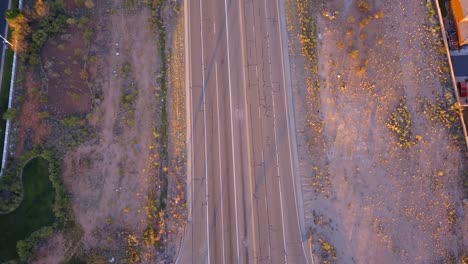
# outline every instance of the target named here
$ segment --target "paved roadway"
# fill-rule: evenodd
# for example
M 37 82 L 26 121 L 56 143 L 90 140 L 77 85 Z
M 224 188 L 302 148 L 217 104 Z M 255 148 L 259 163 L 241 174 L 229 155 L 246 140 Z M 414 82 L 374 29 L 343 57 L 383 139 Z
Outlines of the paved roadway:
M 282 12 L 282 0 L 185 0 L 186 20 L 186 68 L 189 160 L 188 171 L 189 218 L 177 263 L 311 263 L 307 248 L 307 242 L 303 231 L 302 200 L 294 173 L 294 146 L 290 131 L 293 120 L 287 119 L 292 116 L 290 103 L 289 69 L 284 21 L 280 20 Z

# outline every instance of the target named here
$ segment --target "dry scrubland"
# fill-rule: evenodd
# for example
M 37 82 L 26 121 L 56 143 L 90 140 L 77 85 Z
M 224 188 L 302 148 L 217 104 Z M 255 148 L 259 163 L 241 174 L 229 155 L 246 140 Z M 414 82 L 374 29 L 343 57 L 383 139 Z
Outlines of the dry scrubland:
M 64 5 L 67 25 L 63 31 L 50 35 L 41 50 L 35 67 L 21 67 L 22 84 L 18 86 L 18 104 L 22 105 L 17 117 L 17 134 L 15 147 L 17 156 L 39 144 L 55 150 L 63 164 L 63 181 L 69 196 L 71 210 L 77 227 L 57 232 L 46 241 L 35 247 L 34 263 L 58 263 L 71 260 L 71 263 L 105 263 L 113 257 L 117 263 L 156 263 L 164 260 L 171 261 L 176 255 L 185 222 L 185 119 L 183 23 L 179 2 L 158 0 L 80 1 L 66 0 Z
M 181 103 L 185 101 L 183 91 L 183 28 L 178 5 L 174 2 L 148 1 L 99 1 L 96 5 L 97 38 L 93 47 L 98 58 L 97 74 L 93 83 L 100 88 L 102 100 L 89 118 L 90 125 L 97 130 L 96 137 L 66 155 L 64 170 L 65 184 L 70 189 L 73 211 L 83 231 L 77 256 L 88 261 L 115 257 L 117 262 L 134 263 L 167 260 L 174 258 L 183 226 L 185 213 L 184 154 L 185 109 Z M 171 76 L 167 82 L 167 71 Z
M 425 1 L 343 0 L 287 0 L 287 7 L 291 54 L 301 175 L 303 184 L 306 221 L 315 258 L 320 263 L 459 263 L 468 253 L 467 221 L 462 201 L 465 196 L 462 178 L 466 176 L 466 148 L 461 140 L 461 130 L 458 118 L 453 109 L 457 107 L 452 91 L 447 62 L 440 36 L 440 29 L 431 4 Z

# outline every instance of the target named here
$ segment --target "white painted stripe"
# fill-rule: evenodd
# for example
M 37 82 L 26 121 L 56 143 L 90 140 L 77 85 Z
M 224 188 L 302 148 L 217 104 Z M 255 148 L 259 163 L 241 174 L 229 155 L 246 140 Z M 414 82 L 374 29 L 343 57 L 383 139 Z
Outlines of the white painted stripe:
M 218 140 L 218 149 L 219 171 L 220 182 L 221 202 L 221 219 L 222 241 L 222 249 L 223 261 L 221 262 L 225 263 L 225 248 L 224 227 L 224 220 L 223 199 L 224 195 L 223 194 L 222 166 L 221 151 L 221 146 L 220 125 L 220 121 L 219 100 L 219 96 L 218 75 L 218 67 L 216 61 L 215 64 L 215 70 L 216 92 L 216 98 L 217 114 L 217 118 Z
M 239 22 L 241 34 L 241 43 L 242 65 L 243 92 L 244 106 L 244 112 L 246 115 L 245 122 L 246 126 L 247 156 L 248 165 L 249 187 L 250 214 L 251 216 L 250 220 L 252 240 L 252 254 L 248 254 L 251 258 L 247 261 L 251 261 L 254 263 L 258 263 L 256 248 L 256 240 L 255 221 L 254 202 L 253 198 L 254 194 L 253 187 L 254 182 L 252 168 L 252 159 L 251 154 L 252 148 L 250 134 L 251 136 L 250 123 L 250 116 L 249 105 L 247 101 L 247 90 L 248 84 L 246 78 L 246 68 L 248 71 L 246 60 L 247 56 L 245 50 L 245 46 L 246 44 L 244 26 L 246 25 L 244 22 L 244 10 L 242 5 L 243 1 L 238 1 L 240 16 Z
M 205 185 L 206 191 L 205 189 L 206 199 L 206 218 L 207 238 L 208 264 L 212 263 L 211 262 L 210 249 L 210 239 L 209 216 L 209 203 L 208 199 L 209 195 L 208 190 L 209 192 L 208 181 L 208 165 L 207 148 L 206 115 L 206 88 L 205 79 L 204 48 L 203 25 L 203 17 L 202 0 L 199 0 L 200 12 L 200 22 L 201 46 L 202 68 L 202 85 L 203 107 L 204 129 L 204 144 L 205 166 Z
M 276 161 L 277 168 L 278 184 L 280 199 L 281 224 L 283 240 L 284 258 L 285 263 L 287 263 L 287 258 L 285 230 L 284 222 L 285 222 L 282 193 L 281 182 L 278 153 L 278 145 L 276 129 L 276 120 L 275 99 L 274 94 L 272 89 L 271 95 L 272 97 L 273 119 L 273 127 L 275 143 Z M 269 69 L 270 75 L 272 78 L 272 70 L 271 59 L 272 57 L 270 43 L 270 37 L 268 37 L 267 40 Z M 264 9 L 267 19 L 269 16 L 265 0 L 264 1 Z M 265 26 L 267 36 L 271 36 L 270 35 L 268 29 L 268 25 Z M 273 88 L 273 84 L 271 83 L 271 77 L 270 79 L 270 83 L 272 88 Z
M 239 241 L 239 227 L 238 223 L 237 202 L 237 185 L 236 168 L 235 155 L 234 132 L 233 127 L 233 123 L 232 92 L 231 73 L 230 52 L 229 29 L 227 5 L 227 0 L 224 0 L 225 6 L 224 10 L 225 14 L 226 37 L 227 45 L 228 72 L 229 91 L 230 107 L 230 112 L 231 134 L 231 138 L 233 162 L 234 194 L 235 207 L 236 237 L 237 259 L 238 264 L 240 260 Z

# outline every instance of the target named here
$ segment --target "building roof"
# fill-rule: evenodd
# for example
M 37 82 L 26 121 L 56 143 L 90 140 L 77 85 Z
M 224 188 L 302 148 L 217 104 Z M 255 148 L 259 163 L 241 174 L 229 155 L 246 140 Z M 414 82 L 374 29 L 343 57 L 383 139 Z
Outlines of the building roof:
M 459 46 L 466 45 L 468 45 L 468 0 L 452 0 L 451 2 L 450 0 L 451 6 L 451 8 L 455 19 L 457 30 Z

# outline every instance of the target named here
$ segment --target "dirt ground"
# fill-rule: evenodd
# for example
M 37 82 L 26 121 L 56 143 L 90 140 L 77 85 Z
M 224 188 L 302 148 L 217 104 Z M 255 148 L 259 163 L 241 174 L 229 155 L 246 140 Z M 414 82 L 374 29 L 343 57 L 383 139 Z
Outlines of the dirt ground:
M 148 224 L 146 211 L 148 188 L 155 187 L 150 184 L 152 175 L 155 171 L 152 164 L 156 157 L 155 140 L 152 133 L 156 125 L 156 111 L 159 104 L 156 95 L 156 74 L 159 68 L 159 53 L 155 43 L 156 35 L 148 28 L 149 10 L 125 11 L 121 1 L 99 1 L 96 7 L 99 14 L 97 41 L 101 46 L 96 48 L 98 60 L 98 73 L 94 83 L 102 89 L 102 101 L 90 119 L 91 126 L 95 127 L 98 132 L 94 139 L 66 155 L 64 170 L 64 181 L 71 194 L 73 212 L 84 233 L 81 242 L 83 252 L 97 250 L 110 257 L 122 258 L 122 249 L 126 244 L 127 237 L 134 235 L 140 238 Z M 138 93 L 132 106 L 134 112 L 133 121 L 121 104 L 121 96 L 130 85 Z M 122 70 L 123 65 L 129 65 L 126 70 Z M 132 28 L 141 28 L 133 31 Z
M 462 201 L 464 197 L 461 180 L 467 151 L 463 143 L 455 142 L 457 121 L 446 127 L 429 113 L 435 105 L 454 102 L 444 60 L 445 56 L 441 51 L 439 32 L 434 19 L 430 19 L 425 1 L 375 1 L 334 0 L 329 1 L 309 1 L 317 31 L 316 60 L 319 69 L 313 73 L 305 71 L 306 61 L 302 55 L 298 36 L 299 21 L 294 15 L 297 1 L 288 1 L 290 41 L 300 163 L 300 169 L 303 185 L 306 222 L 311 234 L 314 256 L 318 263 L 440 263 L 458 263 L 468 247 L 468 225 Z M 388 129 L 391 114 L 401 101 L 410 112 L 412 147 L 397 147 L 398 136 Z M 359 5 L 360 1 L 369 5 Z
M 121 1 L 96 1 L 97 28 L 95 44 L 91 44 L 91 51 L 97 59 L 96 76 L 91 81 L 102 93 L 99 97 L 97 106 L 88 120 L 96 134 L 92 139 L 66 154 L 64 164 L 64 182 L 71 195 L 72 208 L 77 222 L 84 232 L 76 252 L 78 257 L 91 261 L 90 257 L 110 259 L 114 257 L 118 263 L 128 261 L 149 263 L 173 257 L 176 252 L 184 222 L 180 209 L 185 202 L 184 194 L 185 184 L 179 180 L 184 178 L 183 158 L 184 127 L 179 124 L 185 124 L 185 111 L 180 102 L 184 102 L 182 83 L 169 79 L 169 131 L 170 137 L 169 164 L 163 170 L 169 172 L 169 195 L 167 205 L 169 217 L 165 218 L 155 215 L 155 208 L 162 190 L 158 175 L 161 165 L 158 141 L 161 103 L 159 81 L 161 65 L 155 29 L 150 26 L 151 12 L 147 7 L 132 7 Z M 183 62 L 177 57 L 172 60 L 176 66 L 170 66 L 169 71 L 175 76 L 183 74 Z M 165 246 L 164 250 L 155 250 L 154 243 Z M 183 52 L 183 47 L 173 45 L 175 52 Z M 183 38 L 183 29 L 173 38 Z M 183 22 L 169 21 L 167 27 Z M 170 33 L 168 42 L 172 41 Z
M 72 213 L 77 226 L 55 234 L 37 248 L 33 263 L 61 263 L 72 258 L 91 263 L 106 262 L 113 258 L 118 263 L 153 263 L 175 259 L 185 224 L 185 138 L 184 33 L 179 1 L 167 1 L 163 10 L 166 37 L 167 73 L 167 128 L 168 138 L 167 157 L 162 157 L 161 138 L 162 115 L 161 58 L 155 12 L 140 1 L 84 1 L 87 10 L 72 0 L 65 0 L 66 11 L 75 17 L 75 22 L 71 21 L 65 32 L 52 36 L 41 51 L 41 62 L 34 72 L 27 70 L 24 74 L 23 85 L 18 87 L 17 92 L 22 99 L 17 125 L 16 150 L 18 156 L 35 145 L 43 144 L 56 150 L 63 159 L 63 180 L 70 197 Z M 167 174 L 167 189 L 163 190 L 162 171 Z M 87 14 L 89 19 L 81 20 Z

